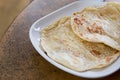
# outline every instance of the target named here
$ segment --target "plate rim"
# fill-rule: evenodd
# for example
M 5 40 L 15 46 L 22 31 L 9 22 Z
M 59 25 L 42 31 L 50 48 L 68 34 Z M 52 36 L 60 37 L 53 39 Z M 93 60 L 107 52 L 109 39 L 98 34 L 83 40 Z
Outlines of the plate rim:
M 32 32 L 34 27 L 37 23 L 50 16 L 57 12 L 58 12 L 64 9 L 69 7 L 70 6 L 75 4 L 79 2 L 86 2 L 86 1 L 75 1 L 67 5 L 62 7 L 63 8 L 60 8 L 49 14 L 48 14 L 45 16 L 35 21 L 30 28 L 29 33 L 29 37 L 32 44 L 36 51 L 46 60 L 53 65 L 59 69 L 60 69 L 66 72 L 79 77 L 88 78 L 100 78 L 105 77 L 109 75 L 114 73 L 115 72 L 120 69 L 120 66 L 119 69 L 117 69 L 113 71 L 110 73 L 104 75 L 98 76 L 85 76 L 85 74 L 80 74 L 85 72 L 81 72 L 75 71 L 64 66 L 56 62 L 45 54 L 42 50 L 38 50 L 34 44 L 32 37 Z M 86 3 L 90 2 L 92 1 L 87 1 L 88 2 Z M 93 2 L 97 2 L 99 1 L 95 1 Z M 103 2 L 101 3 L 106 3 L 104 2 Z

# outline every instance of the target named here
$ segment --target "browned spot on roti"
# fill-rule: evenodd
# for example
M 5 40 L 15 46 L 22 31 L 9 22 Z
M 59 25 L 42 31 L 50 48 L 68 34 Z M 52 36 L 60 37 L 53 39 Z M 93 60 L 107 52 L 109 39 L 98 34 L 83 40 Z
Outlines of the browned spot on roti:
M 102 15 L 104 14 L 100 13 L 99 12 L 100 16 L 104 16 Z
M 117 49 L 115 52 L 115 54 L 119 52 Z
M 76 13 L 73 13 L 73 15 L 76 15 Z
M 105 59 L 107 60 L 105 61 L 110 62 L 110 60 L 114 57 L 110 56 Z
M 83 25 L 82 21 L 77 18 L 74 18 L 75 23 L 78 25 Z
M 101 53 L 100 52 L 96 50 L 92 50 L 91 52 L 94 56 L 95 55 L 99 56 Z
M 90 33 L 95 33 L 104 34 L 105 33 L 102 27 L 103 26 L 100 26 L 95 23 L 91 26 L 88 26 L 87 29 Z

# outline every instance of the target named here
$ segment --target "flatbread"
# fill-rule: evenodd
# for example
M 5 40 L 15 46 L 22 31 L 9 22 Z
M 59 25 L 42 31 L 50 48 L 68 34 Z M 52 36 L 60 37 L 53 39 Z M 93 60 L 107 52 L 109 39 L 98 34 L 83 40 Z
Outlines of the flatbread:
M 103 43 L 109 46 L 118 50 L 120 50 L 120 4 L 113 2 L 111 2 L 101 7 L 96 8 L 94 7 L 89 7 L 82 10 L 83 11 L 73 13 L 71 20 L 71 22 L 72 28 L 75 33 L 76 34 L 81 38 L 88 41 L 92 42 L 96 42 Z
M 55 60 L 56 62 L 61 64 L 71 69 L 78 71 L 85 71 L 90 69 L 101 68 L 106 66 L 110 64 L 116 60 L 120 54 L 120 52 L 119 51 L 112 48 L 106 45 L 100 43 L 96 43 L 88 42 L 84 40 L 83 40 L 76 35 L 73 31 L 70 24 L 71 20 L 70 17 L 64 17 L 60 19 L 53 24 L 45 28 L 41 31 L 41 42 L 40 42 L 43 49 L 51 59 Z

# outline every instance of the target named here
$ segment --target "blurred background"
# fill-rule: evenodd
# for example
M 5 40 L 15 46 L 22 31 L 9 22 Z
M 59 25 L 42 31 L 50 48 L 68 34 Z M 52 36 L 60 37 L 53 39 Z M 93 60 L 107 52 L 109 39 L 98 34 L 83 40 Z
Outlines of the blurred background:
M 18 16 L 21 11 L 29 4 L 33 1 L 31 0 L 0 0 L 0 41 L 5 32 L 8 28 L 12 22 L 13 22 L 16 17 L 17 16 Z
M 26 6 L 27 8 L 27 5 L 31 3 L 33 0 L 0 0 L 0 41 L 1 39 L 6 31 L 7 31 L 8 28 L 14 20 L 20 13 Z M 120 0 L 104 0 L 107 1 L 116 1 L 120 2 Z M 99 1 L 104 1 L 102 0 L 96 0 Z

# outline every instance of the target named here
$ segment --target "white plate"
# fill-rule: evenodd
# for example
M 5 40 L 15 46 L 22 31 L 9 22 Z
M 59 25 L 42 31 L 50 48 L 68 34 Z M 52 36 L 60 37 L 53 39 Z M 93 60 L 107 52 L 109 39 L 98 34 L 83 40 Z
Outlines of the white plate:
M 57 63 L 46 55 L 39 46 L 40 45 L 39 41 L 40 43 L 40 32 L 39 32 L 41 28 L 45 27 L 49 25 L 60 18 L 61 17 L 66 16 L 70 16 L 73 12 L 78 11 L 88 6 L 96 6 L 101 5 L 106 3 L 100 2 L 94 2 L 86 1 L 88 2 L 82 1 L 77 1 L 75 2 L 74 2 L 64 7 L 57 10 L 58 11 L 53 12 L 46 16 L 36 21 L 31 27 L 29 33 L 30 39 L 34 47 L 42 57 L 55 66 L 67 72 L 80 77 L 91 78 L 98 78 L 107 76 L 111 74 L 120 69 L 120 58 L 111 65 L 105 68 L 97 70 L 93 70 L 84 72 L 78 72 L 70 69 L 58 63 Z

